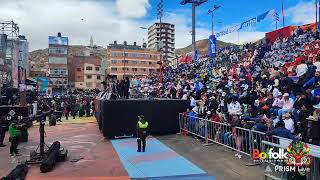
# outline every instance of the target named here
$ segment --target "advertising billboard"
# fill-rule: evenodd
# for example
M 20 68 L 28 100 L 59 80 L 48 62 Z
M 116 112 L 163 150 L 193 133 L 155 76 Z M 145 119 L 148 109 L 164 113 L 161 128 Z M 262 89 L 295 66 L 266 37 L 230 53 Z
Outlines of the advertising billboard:
M 29 42 L 25 41 L 20 40 L 19 43 L 19 53 L 20 51 L 19 58 L 19 67 L 21 67 L 25 69 L 26 69 L 29 53 L 28 43 Z
M 0 65 L 4 65 L 4 63 L 6 58 L 7 44 L 7 35 L 5 34 L 0 34 Z
M 68 44 L 68 37 L 61 37 L 53 36 L 49 36 L 49 45 L 63 45 L 67 46 Z
M 52 64 L 67 64 L 67 57 L 49 57 L 49 63 Z
M 211 34 L 209 37 L 209 54 L 212 59 L 215 55 L 216 54 L 217 42 L 215 35 L 212 36 Z

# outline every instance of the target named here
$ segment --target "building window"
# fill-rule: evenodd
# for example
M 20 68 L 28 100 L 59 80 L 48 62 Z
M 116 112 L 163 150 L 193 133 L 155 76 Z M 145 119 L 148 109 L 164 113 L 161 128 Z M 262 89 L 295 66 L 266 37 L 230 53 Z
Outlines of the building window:
M 100 67 L 95 67 L 96 72 L 97 71 L 100 71 Z
M 112 64 L 116 64 L 117 62 L 117 60 L 112 60 Z
M 100 80 L 101 78 L 101 76 L 99 75 L 97 75 L 97 80 Z
M 153 62 L 149 62 L 149 65 L 153 64 L 151 63 Z
M 144 61 L 139 62 L 142 64 L 146 64 L 146 62 Z
M 81 71 L 81 68 L 77 68 L 77 71 Z
M 80 78 L 81 80 L 82 76 L 77 76 L 79 80 Z
M 92 79 L 92 75 L 87 75 L 87 79 Z
M 128 60 L 122 60 L 122 63 L 128 64 Z
M 140 69 L 144 72 L 147 70 L 144 68 Z
M 92 83 L 90 82 L 86 82 L 86 87 L 92 87 Z
M 93 70 L 92 66 L 88 66 L 87 65 L 86 70 Z
M 132 68 L 132 71 L 137 71 L 137 68 Z
M 117 71 L 117 68 L 111 68 L 112 71 Z
M 132 64 L 138 64 L 138 61 L 132 61 Z

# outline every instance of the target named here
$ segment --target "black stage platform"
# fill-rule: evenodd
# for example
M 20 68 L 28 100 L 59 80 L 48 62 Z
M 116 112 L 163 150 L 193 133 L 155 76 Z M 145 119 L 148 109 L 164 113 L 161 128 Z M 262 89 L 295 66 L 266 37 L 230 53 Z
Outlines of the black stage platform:
M 32 108 L 32 106 L 0 106 L 0 116 L 7 116 L 10 111 L 14 111 L 18 117 L 19 116 L 27 117 L 31 114 Z
M 135 135 L 136 129 L 135 130 L 138 120 L 137 116 L 141 114 L 145 116 L 145 119 L 149 122 L 151 129 L 151 135 L 162 135 L 178 133 L 179 131 L 179 113 L 183 112 L 190 105 L 190 101 L 186 100 L 157 99 L 148 100 L 142 99 L 130 99 L 128 100 L 97 100 L 96 105 L 97 111 L 96 116 L 100 129 L 105 137 L 109 138 L 113 138 L 121 136 L 128 136 Z

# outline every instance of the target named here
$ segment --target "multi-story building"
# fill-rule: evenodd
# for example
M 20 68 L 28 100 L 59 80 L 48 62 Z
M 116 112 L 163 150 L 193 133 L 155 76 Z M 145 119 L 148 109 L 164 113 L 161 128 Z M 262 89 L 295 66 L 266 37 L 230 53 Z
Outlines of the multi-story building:
M 19 55 L 18 72 L 18 78 L 19 84 L 25 84 L 25 82 L 27 78 L 28 77 L 30 72 L 29 71 L 29 65 L 28 61 L 29 57 L 29 43 L 26 38 L 26 37 L 22 35 L 20 36 L 19 37 L 18 43 L 19 49 Z
M 159 46 L 161 40 L 162 42 L 162 50 L 161 48 L 163 55 L 162 59 L 163 61 L 167 61 L 170 63 L 175 57 L 175 25 L 167 23 L 156 23 L 154 24 L 148 28 L 148 48 L 153 49 L 160 49 L 158 48 Z
M 133 45 L 128 45 L 126 41 L 122 44 L 119 44 L 115 41 L 114 43 L 109 45 L 107 49 L 107 75 L 113 75 L 117 76 L 117 79 L 122 79 L 125 77 L 130 77 L 134 76 L 137 77 L 141 77 L 146 76 L 153 72 L 159 72 L 160 53 L 158 51 L 147 49 L 137 45 L 135 41 Z
M 101 84 L 105 79 L 105 68 L 102 67 L 103 63 L 101 58 L 97 56 L 91 55 L 89 56 L 75 56 L 70 59 L 70 62 L 68 67 L 69 71 L 69 79 L 70 83 L 74 84 L 73 88 L 80 89 L 91 89 L 98 88 L 98 89 L 102 87 Z
M 48 62 L 49 68 L 49 94 L 56 93 L 60 93 L 65 91 L 68 87 L 68 37 L 62 37 L 60 32 L 57 36 L 49 36 L 49 58 Z

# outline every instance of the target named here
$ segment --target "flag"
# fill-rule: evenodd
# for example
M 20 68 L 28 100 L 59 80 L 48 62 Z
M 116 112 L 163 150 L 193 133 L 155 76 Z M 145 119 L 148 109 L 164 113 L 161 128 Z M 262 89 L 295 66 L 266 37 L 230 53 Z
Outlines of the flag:
M 197 62 L 198 62 L 198 53 L 197 49 L 194 53 L 194 61 Z

